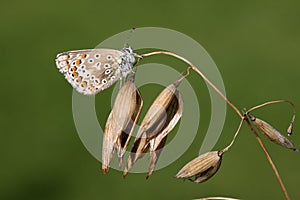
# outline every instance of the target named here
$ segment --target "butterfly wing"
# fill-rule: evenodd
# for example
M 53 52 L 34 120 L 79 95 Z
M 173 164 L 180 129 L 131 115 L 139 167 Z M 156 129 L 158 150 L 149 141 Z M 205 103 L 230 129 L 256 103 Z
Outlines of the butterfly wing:
M 121 78 L 122 74 L 120 68 L 122 62 L 122 58 L 123 52 L 117 50 L 107 49 L 92 49 L 88 50 L 81 50 L 65 52 L 57 55 L 56 64 L 60 72 L 63 73 L 68 82 L 80 93 L 87 95 L 92 95 L 97 93 L 109 87 L 115 82 Z

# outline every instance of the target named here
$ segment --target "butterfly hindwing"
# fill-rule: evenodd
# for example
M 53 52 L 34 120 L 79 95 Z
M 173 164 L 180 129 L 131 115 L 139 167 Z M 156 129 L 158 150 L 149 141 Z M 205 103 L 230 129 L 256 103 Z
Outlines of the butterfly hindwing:
M 107 88 L 115 82 L 121 78 L 122 74 L 121 75 L 120 65 L 122 61 L 122 57 L 123 52 L 117 50 L 107 49 L 91 49 L 89 50 L 85 50 L 71 51 L 63 53 L 57 55 L 56 64 L 60 72 L 64 74 L 68 82 L 80 93 L 90 95 L 94 94 Z

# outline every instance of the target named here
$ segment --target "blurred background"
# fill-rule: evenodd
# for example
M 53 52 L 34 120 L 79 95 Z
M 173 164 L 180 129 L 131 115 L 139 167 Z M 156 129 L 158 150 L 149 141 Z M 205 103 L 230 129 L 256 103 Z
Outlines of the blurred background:
M 88 0 L 84 1 L 40 1 L 34 0 L 22 1 L 1 1 L 0 8 L 1 91 L 1 95 L 0 184 L 0 199 L 18 200 L 23 199 L 70 199 L 74 200 L 89 199 L 188 199 L 210 196 L 228 196 L 246 199 L 285 199 L 272 170 L 254 137 L 247 128 L 243 127 L 236 143 L 224 157 L 221 168 L 211 180 L 202 184 L 194 184 L 188 181 L 177 180 L 173 177 L 183 165 L 198 155 L 199 149 L 210 119 L 210 105 L 207 87 L 199 77 L 192 73 L 188 79 L 196 90 L 202 91 L 198 96 L 201 110 L 201 118 L 199 131 L 192 145 L 177 161 L 165 168 L 155 172 L 149 180 L 145 180 L 146 174 L 130 174 L 124 181 L 121 172 L 111 169 L 107 175 L 103 175 L 100 169 L 101 163 L 89 154 L 78 137 L 73 120 L 72 111 L 72 88 L 58 71 L 55 65 L 55 57 L 57 53 L 74 49 L 93 48 L 108 37 L 134 27 L 145 27 L 149 26 L 169 28 L 186 34 L 202 45 L 215 61 L 222 75 L 228 96 L 240 109 L 253 106 L 270 100 L 287 99 L 293 101 L 298 109 L 300 108 L 299 76 L 300 28 L 300 2 L 295 0 L 261 1 L 240 1 L 236 0 L 222 1 L 189 1 L 165 0 L 139 1 L 135 0 L 115 1 Z M 276 145 L 263 138 L 280 173 L 292 199 L 300 199 L 300 173 L 300 154 Z M 256 114 L 284 132 L 288 125 L 292 112 L 286 104 L 270 106 L 259 110 Z M 228 108 L 225 126 L 221 136 L 214 149 L 220 149 L 229 143 L 240 121 L 232 110 Z M 108 100 L 112 91 L 112 87 L 95 96 L 97 113 L 101 112 L 100 123 L 103 127 L 110 110 Z M 144 114 L 154 97 L 162 88 L 155 85 L 140 88 L 145 100 Z M 297 118 L 291 140 L 300 148 L 300 124 Z M 178 63 L 174 59 L 159 57 L 152 60 L 172 65 Z

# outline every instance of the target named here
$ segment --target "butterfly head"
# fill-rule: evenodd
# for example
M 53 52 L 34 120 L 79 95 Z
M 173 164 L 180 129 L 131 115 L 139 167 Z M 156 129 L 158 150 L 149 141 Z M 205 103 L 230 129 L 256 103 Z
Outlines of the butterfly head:
M 133 64 L 135 61 L 135 53 L 134 53 L 132 48 L 129 46 L 128 46 L 122 49 L 123 54 L 124 52 L 124 57 L 129 63 Z

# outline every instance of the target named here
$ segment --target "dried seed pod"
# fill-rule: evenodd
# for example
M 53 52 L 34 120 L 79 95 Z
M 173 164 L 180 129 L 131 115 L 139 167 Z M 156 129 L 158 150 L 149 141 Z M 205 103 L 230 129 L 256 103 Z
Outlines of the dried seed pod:
M 136 161 L 140 158 L 150 149 L 150 163 L 149 172 L 147 178 L 151 175 L 153 171 L 158 158 L 165 143 L 167 138 L 168 133 L 173 129 L 179 120 L 182 115 L 183 109 L 183 102 L 182 97 L 180 93 L 177 88 L 180 83 L 182 78 L 165 88 L 155 100 L 147 112 L 141 124 L 139 129 L 131 152 L 132 152 L 128 160 L 127 166 L 124 171 L 124 178 L 132 166 Z
M 211 151 L 213 152 L 208 152 L 199 156 L 188 163 L 179 171 L 175 177 L 177 178 L 181 178 L 188 179 L 193 182 L 198 183 L 204 182 L 212 177 L 218 170 L 221 164 L 223 151 Z
M 271 126 L 271 125 L 264 121 L 260 119 L 255 117 L 252 115 L 248 114 L 248 115 L 253 123 L 261 133 L 267 137 L 267 138 L 273 142 L 286 148 L 291 149 L 295 151 L 297 150 L 293 143 L 285 137 L 277 130 Z
M 112 110 L 107 120 L 106 124 L 103 138 L 102 155 L 102 167 L 103 173 L 107 173 L 115 148 L 118 152 L 119 162 L 120 167 L 122 164 L 122 158 L 125 152 L 129 142 L 132 133 L 136 123 L 138 119 L 142 108 L 143 102 L 142 98 L 137 88 L 134 83 L 134 77 L 131 77 L 124 85 L 119 91 L 117 96 Z
M 294 105 L 291 101 L 287 100 L 276 100 L 272 101 L 266 102 L 265 103 L 255 106 L 246 111 L 245 112 L 246 116 L 247 115 L 252 111 L 265 106 L 279 103 L 287 103 L 291 106 L 293 110 L 293 114 L 292 119 L 287 130 L 288 135 L 289 137 L 292 133 L 293 129 L 293 124 L 295 120 L 296 114 L 296 109 Z

